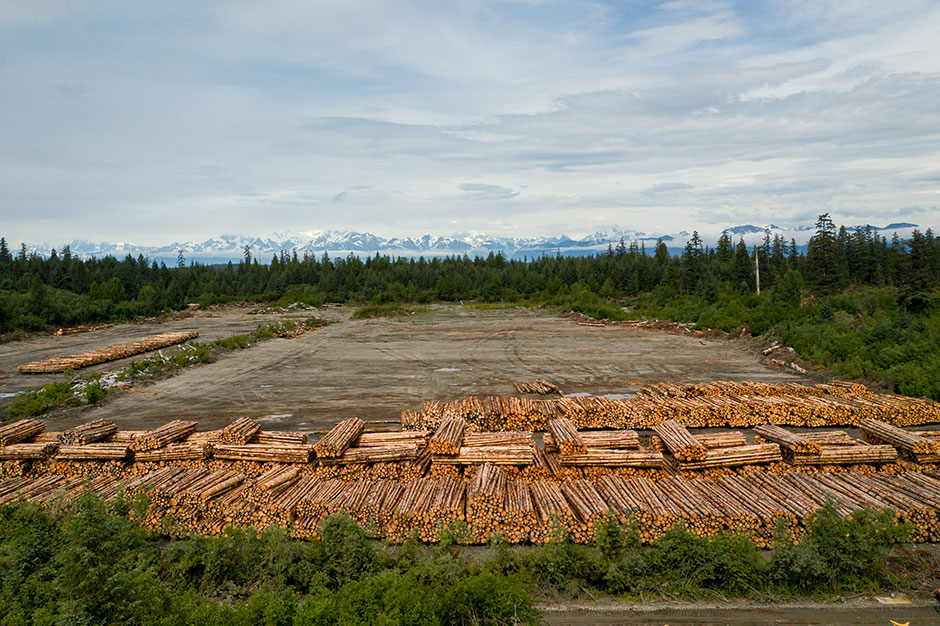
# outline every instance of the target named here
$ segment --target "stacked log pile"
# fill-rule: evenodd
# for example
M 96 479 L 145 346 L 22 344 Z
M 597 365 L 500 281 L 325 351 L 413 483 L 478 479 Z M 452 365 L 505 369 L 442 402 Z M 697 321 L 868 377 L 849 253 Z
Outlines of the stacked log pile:
M 693 437 L 686 428 L 674 420 L 668 420 L 654 426 L 654 430 L 671 454 L 680 462 L 705 460 L 707 449 Z
M 164 333 L 147 337 L 136 341 L 109 346 L 102 349 L 76 354 L 57 357 L 33 362 L 19 366 L 18 371 L 22 373 L 60 373 L 70 369 L 76 369 L 124 358 L 138 354 L 185 342 L 198 337 L 198 332 L 176 332 Z
M 310 461 L 311 447 L 306 445 L 271 445 L 261 444 L 227 445 L 218 444 L 213 447 L 213 457 L 217 459 L 269 463 L 290 463 L 305 464 Z
M 326 435 L 313 446 L 318 458 L 333 458 L 341 456 L 354 441 L 359 438 L 362 433 L 364 426 L 364 422 L 359 418 L 352 418 L 340 422 L 333 427 Z
M 101 419 L 94 419 L 62 433 L 59 436 L 59 441 L 66 445 L 83 445 L 104 440 L 112 436 L 119 430 L 115 423 Z
M 861 509 L 893 509 L 897 521 L 912 524 L 914 541 L 940 541 L 940 478 L 914 472 L 902 474 L 845 472 L 813 474 L 754 471 L 745 476 L 724 476 L 717 480 L 672 478 L 655 481 L 610 474 L 596 481 L 576 480 L 560 482 L 508 480 L 503 469 L 485 464 L 470 483 L 453 476 L 436 480 L 420 478 L 405 485 L 390 480 L 326 481 L 300 474 L 297 467 L 281 465 L 254 479 L 234 471 L 210 471 L 203 468 L 166 467 L 135 478 L 103 476 L 90 479 L 52 475 L 35 478 L 18 477 L 0 480 L 0 505 L 22 500 L 40 503 L 70 502 L 87 488 L 111 502 L 120 494 L 149 493 L 150 507 L 142 518 L 149 527 L 172 533 L 218 534 L 228 525 L 282 525 L 297 537 L 316 537 L 319 523 L 330 513 L 344 511 L 379 535 L 401 541 L 414 533 L 424 541 L 438 541 L 441 530 L 466 519 L 471 530 L 468 541 L 483 541 L 494 532 L 501 532 L 511 541 L 547 542 L 559 531 L 582 543 L 593 539 L 595 523 L 609 510 L 624 521 L 633 520 L 644 542 L 653 541 L 676 523 L 683 523 L 690 531 L 705 537 L 722 531 L 746 535 L 762 546 L 769 545 L 777 519 L 783 519 L 797 539 L 818 508 L 831 499 L 840 515 L 850 515 Z M 165 527 L 172 518 L 177 526 Z
M 530 393 L 543 395 L 554 394 L 563 395 L 559 387 L 543 378 L 538 378 L 532 382 L 512 383 L 519 393 Z
M 861 419 L 876 419 L 902 426 L 940 422 L 940 404 L 925 400 L 885 394 L 875 394 L 860 386 L 832 384 L 809 387 L 792 383 L 773 385 L 755 383 L 751 393 L 734 393 L 731 386 L 718 388 L 729 393 L 715 394 L 710 389 L 690 394 L 685 391 L 658 393 L 639 393 L 636 398 L 566 397 L 550 400 L 529 400 L 524 398 L 472 397 L 452 402 L 426 402 L 420 413 L 406 412 L 401 423 L 406 428 L 436 428 L 445 419 L 465 419 L 469 429 L 493 431 L 530 430 L 546 430 L 551 419 L 568 418 L 579 428 L 651 428 L 664 421 L 674 420 L 690 428 L 727 427 L 743 427 L 767 424 L 811 427 L 855 424 Z
M 142 433 L 135 437 L 131 444 L 131 449 L 135 451 L 145 451 L 157 449 L 190 436 L 195 432 L 196 422 L 194 421 L 173 420 L 154 430 Z
M 219 432 L 218 441 L 223 444 L 242 445 L 247 444 L 260 430 L 260 424 L 254 419 L 247 417 L 242 417 L 237 419 Z
M 484 463 L 469 483 L 467 501 L 467 519 L 472 534 L 479 543 L 485 541 L 489 535 L 500 530 L 506 516 L 506 508 L 507 486 L 506 473 L 496 465 L 491 463 Z
M 25 441 L 37 436 L 44 431 L 45 425 L 42 421 L 33 419 L 23 419 L 0 427 L 0 446 L 6 446 L 20 442 Z
M 564 418 L 560 418 L 549 421 L 548 426 L 548 430 L 552 437 L 555 445 L 562 454 L 567 456 L 582 455 L 587 453 L 587 447 L 571 420 Z
M 914 432 L 905 431 L 893 425 L 873 419 L 861 419 L 858 424 L 859 428 L 865 433 L 866 438 L 874 442 L 889 444 L 903 451 L 907 456 L 920 463 L 932 463 L 940 460 L 940 439 L 923 436 Z
M 458 418 L 448 418 L 443 421 L 432 436 L 429 443 L 429 447 L 432 454 L 441 455 L 455 455 L 459 453 L 464 435 L 466 426 L 465 420 Z

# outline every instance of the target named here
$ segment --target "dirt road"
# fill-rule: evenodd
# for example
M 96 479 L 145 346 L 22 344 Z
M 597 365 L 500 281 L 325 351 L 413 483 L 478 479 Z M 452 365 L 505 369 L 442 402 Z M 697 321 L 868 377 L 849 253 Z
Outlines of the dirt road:
M 127 429 L 148 428 L 174 418 L 199 419 L 201 429 L 216 428 L 243 414 L 263 419 L 268 428 L 314 431 L 324 430 L 340 419 L 358 415 L 376 427 L 397 425 L 401 409 L 417 409 L 427 399 L 452 400 L 472 394 L 511 394 L 511 382 L 543 376 L 559 384 L 566 392 L 629 393 L 648 383 L 663 381 L 701 381 L 717 379 L 775 381 L 800 379 L 795 373 L 761 364 L 747 341 L 710 340 L 618 326 L 600 328 L 581 326 L 551 314 L 522 309 L 486 311 L 440 306 L 430 311 L 400 319 L 345 321 L 294 339 L 273 339 L 247 350 L 226 354 L 216 363 L 188 368 L 176 375 L 134 392 L 120 392 L 103 405 L 76 411 L 50 424 L 50 429 L 66 428 L 78 422 L 97 417 L 114 420 Z M 195 328 L 206 338 L 250 330 L 264 319 L 228 311 L 217 318 L 197 319 L 158 326 L 161 331 Z M 99 335 L 97 342 L 78 335 L 84 345 L 105 345 L 127 330 L 117 327 Z M 7 344 L 0 353 L 0 368 L 25 359 L 9 356 L 16 344 Z M 345 317 L 334 310 L 333 317 Z

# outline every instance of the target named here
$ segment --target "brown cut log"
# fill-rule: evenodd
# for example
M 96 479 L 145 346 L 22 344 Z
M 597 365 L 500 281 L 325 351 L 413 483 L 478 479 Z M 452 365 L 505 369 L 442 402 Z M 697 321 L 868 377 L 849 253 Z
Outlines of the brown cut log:
M 571 420 L 564 418 L 549 420 L 548 429 L 552 436 L 555 444 L 562 453 L 566 455 L 577 455 L 587 453 L 587 448 L 583 440 Z
M 118 427 L 114 422 L 106 421 L 102 419 L 95 419 L 64 432 L 60 436 L 60 441 L 66 445 L 82 445 L 104 440 L 112 436 L 118 431 Z
M 21 442 L 27 440 L 40 434 L 45 429 L 45 425 L 42 421 L 34 419 L 25 419 L 1 426 L 0 427 L 0 446 L 5 446 Z
M 255 420 L 249 417 L 240 417 L 224 428 L 219 433 L 219 442 L 223 444 L 239 445 L 243 445 L 249 442 L 256 433 L 260 432 L 260 424 Z
M 654 426 L 654 430 L 669 451 L 678 461 L 700 461 L 705 459 L 708 451 L 701 443 L 697 441 L 685 427 L 674 420 L 668 420 Z
M 448 418 L 443 421 L 432 436 L 429 443 L 429 447 L 432 454 L 445 455 L 456 455 L 460 450 L 464 436 L 466 425 L 465 420 L 460 418 Z
M 314 450 L 319 458 L 333 458 L 341 456 L 354 441 L 359 438 L 363 431 L 364 423 L 360 418 L 354 417 L 340 422 L 333 427 L 324 437 L 313 446 Z
M 135 451 L 144 451 L 156 449 L 185 438 L 192 434 L 195 431 L 196 423 L 195 421 L 174 420 L 154 430 L 143 433 L 137 436 L 131 444 L 131 449 Z

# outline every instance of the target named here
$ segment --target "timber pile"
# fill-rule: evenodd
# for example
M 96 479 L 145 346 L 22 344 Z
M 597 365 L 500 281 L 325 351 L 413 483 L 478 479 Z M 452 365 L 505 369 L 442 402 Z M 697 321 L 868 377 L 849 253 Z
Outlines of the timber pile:
M 662 468 L 664 464 L 664 455 L 660 452 L 646 449 L 634 450 L 604 449 L 596 449 L 590 448 L 584 454 L 570 455 L 561 454 L 558 462 L 563 467 L 581 467 L 585 468 L 604 467 L 639 468 Z
M 45 425 L 42 421 L 33 419 L 23 419 L 0 427 L 0 446 L 6 446 L 20 442 L 25 441 L 38 435 L 44 431 Z
M 608 509 L 606 502 L 598 493 L 590 482 L 586 480 L 575 480 L 561 483 L 561 490 L 577 518 L 577 522 L 569 528 L 572 540 L 579 543 L 587 543 L 593 540 L 595 524 L 604 517 Z
M 743 432 L 737 431 L 711 433 L 705 432 L 698 433 L 694 436 L 697 441 L 707 449 L 716 448 L 720 448 L 735 447 L 747 445 L 747 441 Z M 654 450 L 664 452 L 668 450 L 659 435 L 651 435 L 649 443 L 649 447 Z
M 354 441 L 359 438 L 362 433 L 364 426 L 364 421 L 359 418 L 352 418 L 342 421 L 337 424 L 320 440 L 313 447 L 318 458 L 333 458 L 341 456 Z
M 467 502 L 467 520 L 476 541 L 483 542 L 491 534 L 499 531 L 506 515 L 507 480 L 505 472 L 494 464 L 490 463 L 484 463 L 477 472 L 469 484 Z
M 531 465 L 535 462 L 534 449 L 531 441 L 525 445 L 503 446 L 495 446 L 461 447 L 458 453 L 454 455 L 432 455 L 432 465 L 480 465 L 486 463 L 490 463 L 498 465 L 511 465 L 516 466 Z
M 537 526 L 537 515 L 528 482 L 523 480 L 508 480 L 506 489 L 505 512 L 501 529 L 509 542 L 516 543 L 527 541 Z
M 292 446 L 280 445 L 248 444 L 239 446 L 218 444 L 213 447 L 213 458 L 220 459 L 243 461 L 305 464 L 310 461 L 311 447 L 306 445 Z
M 117 433 L 118 429 L 117 424 L 101 419 L 94 419 L 62 433 L 59 436 L 59 441 L 65 445 L 83 445 L 104 440 Z
M 22 500 L 45 504 L 73 501 L 87 488 L 111 502 L 121 494 L 148 493 L 151 507 L 141 516 L 149 528 L 160 529 L 169 514 L 178 522 L 173 534 L 221 532 L 227 525 L 264 527 L 277 524 L 299 537 L 315 537 L 320 520 L 331 513 L 343 511 L 379 534 L 400 542 L 414 533 L 424 541 L 438 541 L 441 530 L 465 519 L 471 531 L 468 540 L 478 542 L 499 531 L 511 541 L 547 542 L 559 530 L 581 543 L 593 540 L 594 524 L 609 511 L 624 521 L 634 519 L 643 542 L 653 541 L 678 522 L 702 537 L 724 532 L 747 535 L 763 547 L 769 545 L 778 519 L 783 519 L 796 540 L 824 502 L 831 499 L 843 517 L 862 509 L 892 509 L 898 522 L 912 524 L 914 542 L 940 541 L 940 478 L 916 472 L 894 475 L 884 472 L 806 473 L 753 471 L 744 476 L 727 475 L 714 480 L 673 477 L 659 480 L 608 474 L 593 482 L 578 479 L 563 482 L 510 480 L 503 470 L 490 463 L 481 467 L 469 485 L 462 478 L 416 479 L 405 485 L 389 480 L 320 480 L 288 465 L 276 466 L 254 479 L 232 470 L 209 471 L 203 468 L 165 467 L 137 477 L 99 476 L 91 478 L 50 475 L 37 478 L 16 477 L 0 480 L 0 505 Z
M 60 328 L 53 334 L 56 336 L 61 336 L 77 334 L 99 330 L 113 327 L 113 324 L 103 324 L 101 325 L 95 325 L 91 326 L 81 325 L 74 327 Z
M 0 447 L 0 461 L 35 460 L 49 459 L 55 454 L 58 449 L 58 444 L 53 442 L 38 442 L 34 443 L 18 443 Z
M 287 431 L 269 431 L 259 430 L 248 443 L 271 445 L 292 445 L 297 446 L 307 444 L 307 434 Z
M 428 431 L 411 430 L 411 431 L 365 432 L 363 432 L 355 444 L 358 447 L 390 447 L 396 445 L 415 445 L 422 447 L 427 443 Z
M 929 438 L 905 431 L 895 426 L 872 419 L 863 419 L 858 422 L 859 428 L 872 437 L 914 454 L 927 454 L 936 453 L 940 447 L 940 441 L 933 441 Z
M 531 540 L 536 543 L 544 543 L 553 539 L 562 538 L 576 528 L 577 521 L 576 516 L 565 497 L 558 483 L 547 481 L 534 481 L 529 486 L 538 522 L 530 535 Z
M 417 443 L 405 443 L 395 445 L 358 447 L 348 448 L 341 456 L 332 458 L 319 458 L 320 464 L 326 467 L 337 465 L 359 465 L 373 463 L 387 463 L 405 461 L 412 461 L 418 458 L 421 449 Z
M 218 441 L 223 444 L 240 445 L 247 444 L 260 430 L 260 424 L 255 420 L 249 417 L 242 417 L 237 419 L 219 432 Z
M 563 395 L 559 387 L 543 378 L 538 378 L 532 382 L 512 383 L 519 393 L 531 393 L 543 395 L 554 394 Z
M 715 468 L 720 468 L 778 462 L 783 460 L 779 445 L 772 443 L 768 444 L 749 445 L 733 447 L 708 449 L 704 458 L 693 461 L 683 461 L 675 463 L 678 469 L 684 471 L 694 471 Z
M 441 455 L 454 455 L 459 454 L 466 426 L 465 420 L 457 418 L 450 418 L 444 420 L 431 437 L 429 447 L 432 454 Z
M 116 460 L 123 460 L 127 458 L 131 447 L 125 443 L 91 443 L 83 445 L 61 445 L 54 459 L 56 462 L 63 461 L 93 461 Z
M 135 463 L 164 463 L 176 461 L 195 461 L 208 459 L 211 449 L 207 444 L 196 442 L 187 442 L 176 443 L 170 444 L 161 448 L 133 453 Z
M 60 373 L 70 369 L 76 369 L 124 358 L 138 354 L 185 342 L 198 337 L 198 333 L 194 331 L 164 333 L 147 337 L 136 341 L 109 346 L 102 349 L 76 354 L 57 357 L 33 362 L 19 366 L 18 371 L 22 373 Z
M 636 450 L 640 448 L 639 435 L 635 430 L 611 430 L 609 431 L 586 431 L 578 433 L 581 439 L 588 450 L 627 450 L 631 449 Z M 559 449 L 551 432 L 546 432 L 543 436 L 543 443 L 546 451 L 558 451 Z
M 579 428 L 649 428 L 671 419 L 691 428 L 740 427 L 769 424 L 809 427 L 856 424 L 861 418 L 876 419 L 902 426 L 940 422 L 940 404 L 925 400 L 892 395 L 856 392 L 855 387 L 833 384 L 813 387 L 785 383 L 768 387 L 777 393 L 673 395 L 654 393 L 640 394 L 635 398 L 569 397 L 547 400 L 530 400 L 525 398 L 471 397 L 452 402 L 426 402 L 419 414 L 403 413 L 402 424 L 404 428 L 436 428 L 445 419 L 465 419 L 468 429 L 491 431 L 546 430 L 551 419 L 568 418 Z
M 706 447 L 696 440 L 684 426 L 673 420 L 668 420 L 655 426 L 654 430 L 671 454 L 680 462 L 705 460 L 707 452 Z
M 195 433 L 196 421 L 173 420 L 154 430 L 143 433 L 135 437 L 131 445 L 131 449 L 135 451 L 146 451 L 160 448 L 169 444 L 183 439 Z
M 773 424 L 768 424 L 764 425 L 759 425 L 754 428 L 755 434 L 770 442 L 778 444 L 796 454 L 805 455 L 815 455 L 820 453 L 820 446 L 816 442 L 806 439 L 799 435 L 793 433 Z
M 563 455 L 582 455 L 587 453 L 587 447 L 571 420 L 564 418 L 549 420 L 548 427 L 549 432 L 552 436 L 554 444 Z

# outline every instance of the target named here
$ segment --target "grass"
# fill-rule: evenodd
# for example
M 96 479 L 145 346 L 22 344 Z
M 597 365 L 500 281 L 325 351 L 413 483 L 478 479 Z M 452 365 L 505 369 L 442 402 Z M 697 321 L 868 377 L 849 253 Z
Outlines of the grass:
M 399 318 L 429 311 L 429 307 L 423 305 L 419 305 L 398 303 L 387 303 L 383 304 L 369 305 L 358 308 L 350 317 L 355 320 L 370 319 L 374 319 L 386 317 L 394 317 Z

